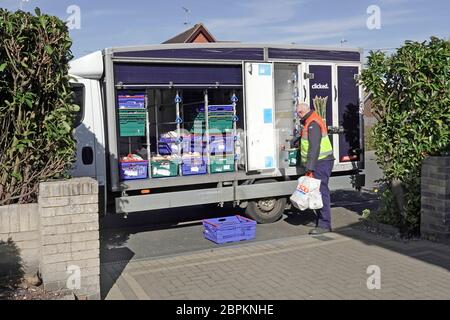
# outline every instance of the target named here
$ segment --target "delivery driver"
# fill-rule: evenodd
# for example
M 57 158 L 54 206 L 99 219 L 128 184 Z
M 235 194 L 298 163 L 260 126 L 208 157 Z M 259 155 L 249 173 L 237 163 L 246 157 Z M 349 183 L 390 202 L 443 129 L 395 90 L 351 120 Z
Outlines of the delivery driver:
M 324 120 L 320 117 L 318 113 L 312 110 L 308 104 L 299 102 L 296 108 L 296 113 L 301 120 L 302 128 L 300 135 L 296 140 L 297 144 L 300 139 L 299 145 L 301 157 L 301 165 L 306 168 L 306 175 L 321 180 L 320 190 L 324 207 L 320 210 L 316 210 L 317 216 L 316 228 L 310 231 L 311 236 L 325 233 L 331 231 L 331 218 L 330 193 L 328 185 L 330 176 L 332 172 L 334 161 L 333 150 L 331 142 L 328 135 L 328 130 Z

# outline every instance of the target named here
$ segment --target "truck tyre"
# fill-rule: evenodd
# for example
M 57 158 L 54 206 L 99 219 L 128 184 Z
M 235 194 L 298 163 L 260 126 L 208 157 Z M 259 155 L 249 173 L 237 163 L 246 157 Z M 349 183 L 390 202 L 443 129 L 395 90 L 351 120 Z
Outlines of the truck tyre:
M 260 199 L 249 201 L 248 205 L 246 209 L 245 214 L 250 218 L 261 224 L 266 224 L 273 223 L 277 221 L 281 218 L 284 211 L 286 207 L 287 202 L 287 198 L 267 198 L 263 199 Z M 266 183 L 277 182 L 274 180 L 263 180 L 261 181 L 257 181 L 256 184 L 262 183 Z

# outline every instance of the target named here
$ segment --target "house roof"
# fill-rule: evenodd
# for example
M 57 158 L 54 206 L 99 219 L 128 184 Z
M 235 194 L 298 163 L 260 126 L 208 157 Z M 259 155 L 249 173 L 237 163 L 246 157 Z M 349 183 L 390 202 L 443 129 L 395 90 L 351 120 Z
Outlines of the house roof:
M 216 42 L 216 39 L 214 37 L 207 29 L 202 23 L 200 23 L 195 25 L 191 28 L 185 31 L 166 41 L 162 43 L 164 44 L 177 43 L 191 43 L 198 35 L 203 34 L 209 42 Z

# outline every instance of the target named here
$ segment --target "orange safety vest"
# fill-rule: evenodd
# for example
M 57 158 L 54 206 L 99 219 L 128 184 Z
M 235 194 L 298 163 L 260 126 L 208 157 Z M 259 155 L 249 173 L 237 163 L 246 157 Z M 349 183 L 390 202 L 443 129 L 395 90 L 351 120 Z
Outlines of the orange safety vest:
M 328 156 L 333 154 L 333 150 L 331 142 L 328 135 L 328 129 L 325 122 L 319 115 L 317 112 L 313 111 L 306 121 L 301 131 L 301 146 L 300 144 L 301 160 L 302 164 L 306 164 L 307 160 L 309 148 L 309 139 L 308 141 L 309 134 L 308 130 L 310 125 L 315 122 L 319 125 L 321 130 L 322 138 L 320 149 L 319 160 L 325 159 Z

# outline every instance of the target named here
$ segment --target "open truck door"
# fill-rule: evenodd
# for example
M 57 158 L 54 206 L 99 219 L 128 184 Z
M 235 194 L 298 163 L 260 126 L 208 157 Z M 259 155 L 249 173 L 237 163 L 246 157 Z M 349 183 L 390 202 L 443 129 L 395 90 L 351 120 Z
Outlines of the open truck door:
M 328 127 L 336 161 L 334 171 L 354 171 L 363 167 L 364 156 L 363 145 L 363 118 L 361 112 L 361 89 L 357 83 L 357 78 L 360 72 L 360 65 L 328 63 L 307 63 L 303 73 L 304 83 L 303 88 L 304 94 L 303 99 L 310 104 L 311 108 L 315 109 L 320 108 L 321 103 L 325 106 L 321 113 L 324 115 Z
M 274 115 L 275 117 L 274 94 L 274 72 L 272 63 L 245 63 L 244 68 L 245 113 L 246 123 L 247 145 L 247 172 L 260 172 L 268 170 L 275 170 L 278 166 L 278 159 L 276 151 L 276 137 Z

